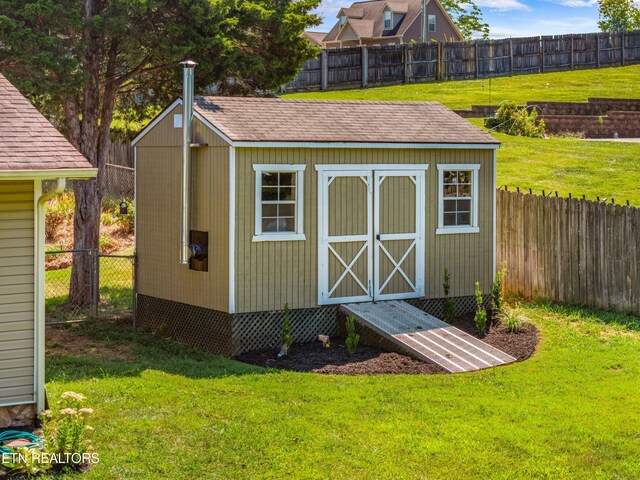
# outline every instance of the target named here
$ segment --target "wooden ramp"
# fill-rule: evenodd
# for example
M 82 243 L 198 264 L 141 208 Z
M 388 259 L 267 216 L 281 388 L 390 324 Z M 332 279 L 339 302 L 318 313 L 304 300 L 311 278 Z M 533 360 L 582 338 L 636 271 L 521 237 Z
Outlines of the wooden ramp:
M 370 328 L 420 360 L 439 365 L 446 370 L 453 373 L 472 371 L 511 363 L 517 361 L 513 357 L 403 301 L 391 301 L 375 303 L 358 303 L 341 305 L 342 310 L 355 316 L 358 322 Z

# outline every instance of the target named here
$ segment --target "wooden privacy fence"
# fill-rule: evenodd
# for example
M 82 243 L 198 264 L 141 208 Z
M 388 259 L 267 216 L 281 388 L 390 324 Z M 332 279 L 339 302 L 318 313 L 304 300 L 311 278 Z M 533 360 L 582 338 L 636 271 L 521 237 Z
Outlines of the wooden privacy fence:
M 619 311 L 640 315 L 640 208 L 575 199 L 539 196 L 499 190 L 497 194 L 497 252 L 498 264 L 506 262 L 508 273 L 504 283 L 508 291 L 530 298 L 537 297 Z
M 460 80 L 490 77 L 626 65 L 640 62 L 640 29 L 630 32 L 581 34 L 457 42 L 433 42 L 429 43 L 326 49 L 316 58 L 305 63 L 302 69 L 292 82 L 282 87 L 282 92 L 321 90 L 374 86 L 401 83 L 447 80 Z

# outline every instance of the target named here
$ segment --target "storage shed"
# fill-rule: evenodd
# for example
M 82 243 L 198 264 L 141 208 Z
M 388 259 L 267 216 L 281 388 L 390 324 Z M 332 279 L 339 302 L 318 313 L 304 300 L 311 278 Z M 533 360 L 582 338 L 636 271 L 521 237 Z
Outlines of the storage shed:
M 89 163 L 4 77 L 0 74 L 0 428 L 33 424 L 37 411 L 44 409 L 44 202 L 64 189 L 66 180 L 94 178 L 97 172 Z M 53 188 L 43 192 L 43 183 L 50 179 Z
M 169 106 L 135 139 L 136 178 L 138 322 L 143 327 L 228 356 L 278 343 L 284 304 L 290 307 L 294 340 L 312 340 L 320 333 L 335 333 L 337 307 L 343 303 L 404 299 L 436 316 L 441 315 L 444 268 L 451 274 L 451 294 L 461 311 L 474 309 L 474 282 L 478 280 L 487 292 L 495 270 L 495 230 L 496 140 L 436 102 L 354 102 L 289 100 L 274 98 L 242 98 L 211 96 L 187 100 L 184 114 L 181 98 Z

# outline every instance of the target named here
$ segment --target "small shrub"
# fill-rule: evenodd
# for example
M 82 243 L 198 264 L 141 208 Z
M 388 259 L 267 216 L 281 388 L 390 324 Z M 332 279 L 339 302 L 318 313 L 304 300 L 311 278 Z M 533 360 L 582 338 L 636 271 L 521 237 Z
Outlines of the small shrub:
M 454 316 L 456 312 L 456 307 L 454 303 L 449 296 L 450 292 L 450 278 L 448 268 L 444 268 L 444 280 L 443 285 L 444 293 L 443 310 L 444 322 L 450 322 Z
M 528 111 L 526 107 L 520 108 L 514 101 L 505 101 L 500 106 L 494 116 L 486 119 L 484 123 L 486 128 L 511 135 L 538 138 L 543 137 L 545 132 L 545 125 L 543 120 L 537 121 L 538 113 L 535 108 Z
M 522 314 L 520 314 L 513 310 L 507 307 L 505 307 L 498 316 L 498 320 L 505 326 L 508 332 L 513 333 L 520 333 L 529 322 L 528 318 Z
M 88 417 L 93 414 L 93 409 L 81 406 L 86 397 L 74 392 L 64 392 L 61 396 L 61 408 L 55 416 L 51 410 L 42 412 L 39 417 L 42 422 L 45 445 L 45 450 L 49 453 L 78 453 L 82 455 L 92 450 L 90 438 L 94 429 L 87 424 Z
M 131 201 L 125 200 L 127 207 L 127 214 L 121 214 L 119 207 L 116 210 L 114 215 L 116 220 L 115 223 L 119 225 L 119 230 L 125 234 L 130 235 L 134 233 L 135 223 L 135 204 Z
M 346 319 L 346 329 L 347 335 L 345 343 L 346 344 L 347 354 L 352 355 L 356 350 L 360 339 L 360 335 L 356 333 L 355 328 L 355 316 L 349 315 Z
M 61 226 L 65 219 L 65 216 L 61 212 L 54 210 L 47 210 L 45 214 L 45 220 L 44 224 L 45 238 L 46 242 L 54 242 L 57 237 L 59 227 Z
M 478 332 L 482 337 L 486 334 L 487 324 L 487 312 L 485 308 L 479 282 L 477 280 L 475 283 L 475 295 L 477 306 L 476 312 L 474 318 L 475 325 Z
M 284 304 L 284 320 L 282 328 L 280 337 L 282 344 L 281 355 L 285 356 L 289 354 L 290 348 L 292 343 L 292 339 L 290 322 L 289 315 L 290 317 L 288 304 Z
M 506 266 L 503 262 L 502 268 L 497 271 L 491 288 L 491 305 L 492 317 L 496 317 L 500 315 L 503 309 L 504 304 L 503 289 L 503 281 L 507 273 Z

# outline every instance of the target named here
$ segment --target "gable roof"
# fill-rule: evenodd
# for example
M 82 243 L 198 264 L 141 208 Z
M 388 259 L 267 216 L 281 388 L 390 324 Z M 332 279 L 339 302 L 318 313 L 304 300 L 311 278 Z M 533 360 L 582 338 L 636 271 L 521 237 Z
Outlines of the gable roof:
M 362 38 L 375 38 L 384 36 L 401 36 L 410 26 L 422 10 L 422 0 L 396 0 L 392 1 L 380 0 L 374 0 L 372 1 L 362 1 L 353 3 L 350 8 L 342 8 L 339 13 L 345 13 L 348 19 L 347 23 L 351 24 L 358 35 Z M 395 13 L 405 15 L 392 32 L 384 30 L 384 17 L 383 13 L 386 8 Z M 339 40 L 339 35 L 342 27 L 338 21 L 325 37 L 324 42 Z M 366 29 L 363 23 L 355 24 L 358 20 L 361 22 L 367 22 Z M 350 12 L 357 12 L 357 15 L 351 15 Z
M 94 171 L 92 166 L 63 136 L 4 76 L 0 74 L 0 172 L 27 171 L 68 170 L 89 169 L 89 173 Z
M 195 98 L 194 112 L 198 118 L 202 118 L 231 142 L 293 142 L 297 143 L 314 142 L 337 143 L 405 144 L 478 144 L 498 146 L 499 141 L 437 102 L 393 102 L 294 100 L 273 98 L 208 96 Z
M 324 39 L 327 34 L 327 32 L 308 31 L 305 31 L 300 35 L 306 37 L 316 44 L 321 45 L 323 44 Z

